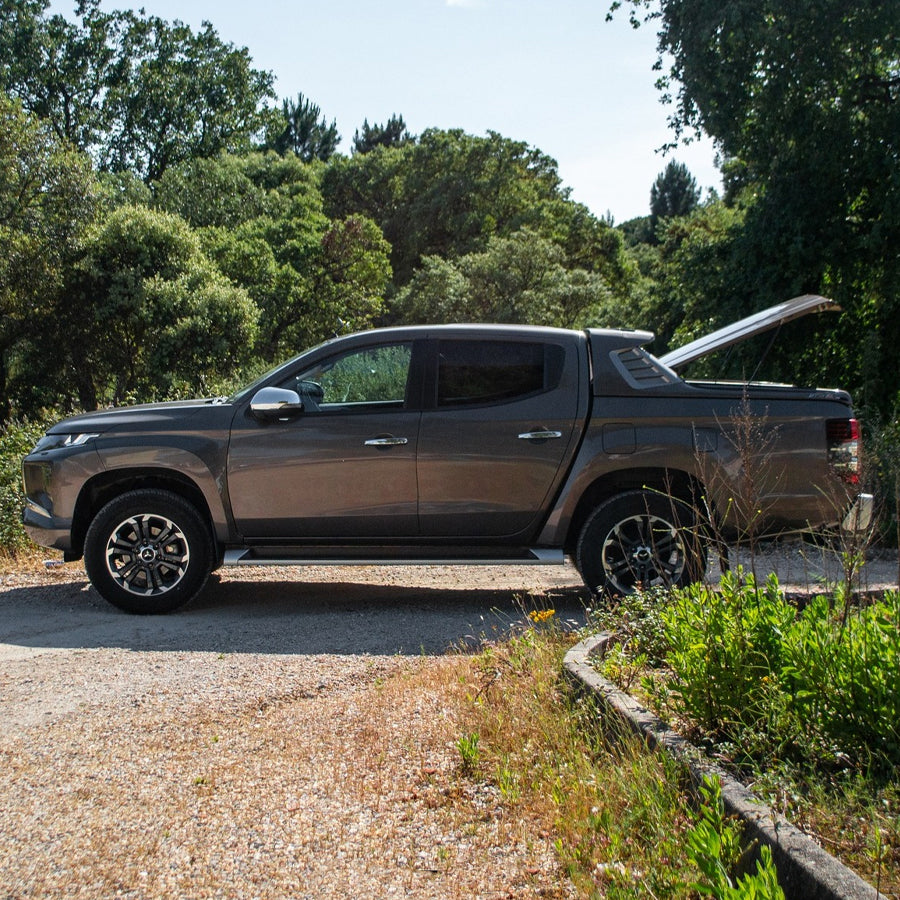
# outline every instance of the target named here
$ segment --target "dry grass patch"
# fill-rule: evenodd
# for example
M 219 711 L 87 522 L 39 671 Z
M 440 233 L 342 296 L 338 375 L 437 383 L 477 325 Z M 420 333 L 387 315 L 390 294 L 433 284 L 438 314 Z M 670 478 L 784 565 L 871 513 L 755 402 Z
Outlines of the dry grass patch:
M 646 753 L 638 743 L 620 732 L 602 734 L 600 712 L 588 698 L 575 699 L 561 678 L 561 659 L 573 639 L 538 626 L 509 641 L 485 648 L 470 669 L 466 708 L 461 715 L 461 757 L 478 737 L 473 779 L 480 778 L 500 793 L 509 815 L 530 823 L 534 832 L 552 841 L 557 856 L 581 897 L 695 897 L 689 886 L 699 875 L 685 854 L 686 835 L 695 822 L 686 793 L 682 793 L 680 770 L 663 756 Z
M 462 776 L 455 744 L 473 661 L 465 656 L 434 659 L 353 661 L 358 671 L 352 680 L 259 689 L 259 678 L 248 676 L 245 696 L 233 689 L 197 700 L 186 694 L 146 695 L 127 712 L 97 706 L 42 729 L 38 741 L 6 739 L 0 747 L 0 798 L 4 844 L 14 848 L 14 860 L 0 875 L 0 895 L 16 897 L 386 897 L 564 897 L 570 894 L 556 860 L 551 835 L 541 836 L 528 818 L 512 812 L 494 785 Z

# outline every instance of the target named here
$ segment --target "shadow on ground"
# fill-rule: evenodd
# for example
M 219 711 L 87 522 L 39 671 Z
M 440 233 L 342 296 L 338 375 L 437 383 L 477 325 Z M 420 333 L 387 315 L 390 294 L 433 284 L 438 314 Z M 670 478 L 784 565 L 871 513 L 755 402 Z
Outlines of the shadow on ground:
M 525 590 L 484 586 L 429 586 L 373 584 L 348 580 L 326 581 L 242 580 L 214 575 L 202 595 L 181 610 L 165 616 L 135 616 L 122 613 L 105 602 L 83 577 L 72 577 L 45 585 L 11 587 L 0 594 L 0 655 L 17 655 L 17 647 L 32 651 L 109 647 L 133 650 L 233 653 L 419 655 L 441 654 L 453 649 L 471 649 L 527 623 L 527 610 L 554 608 L 558 619 L 573 626 L 583 624 L 587 592 L 575 585 L 556 585 L 533 595 Z

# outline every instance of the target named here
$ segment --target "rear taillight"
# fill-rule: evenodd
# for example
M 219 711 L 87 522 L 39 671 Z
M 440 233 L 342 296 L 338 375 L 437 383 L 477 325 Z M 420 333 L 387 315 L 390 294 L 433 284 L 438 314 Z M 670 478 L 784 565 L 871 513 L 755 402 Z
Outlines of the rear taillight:
M 826 428 L 829 462 L 835 471 L 843 481 L 855 484 L 859 482 L 861 448 L 859 422 L 855 419 L 835 419 L 826 421 Z

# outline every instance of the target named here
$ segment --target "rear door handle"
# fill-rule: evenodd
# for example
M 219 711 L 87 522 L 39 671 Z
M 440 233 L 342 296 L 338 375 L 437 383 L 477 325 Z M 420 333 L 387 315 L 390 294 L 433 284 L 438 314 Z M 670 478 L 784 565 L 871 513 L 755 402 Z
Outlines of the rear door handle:
M 364 446 L 384 447 L 407 445 L 409 439 L 402 437 L 395 437 L 389 436 L 387 437 L 380 437 L 366 440 Z
M 526 432 L 518 435 L 518 439 L 534 441 L 553 439 L 557 439 L 562 437 L 562 432 L 558 431 L 542 430 L 538 431 Z

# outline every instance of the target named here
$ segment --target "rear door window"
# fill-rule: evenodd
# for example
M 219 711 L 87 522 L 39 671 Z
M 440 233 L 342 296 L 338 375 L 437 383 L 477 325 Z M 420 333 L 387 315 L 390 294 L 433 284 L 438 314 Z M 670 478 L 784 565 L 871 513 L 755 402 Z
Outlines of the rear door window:
M 453 340 L 439 342 L 437 389 L 437 407 L 453 407 L 497 403 L 519 399 L 553 389 L 559 381 L 563 366 L 564 352 L 562 347 L 537 342 Z

